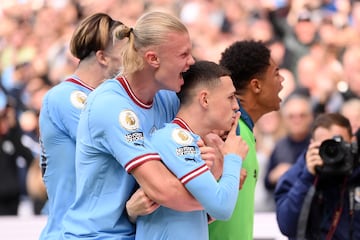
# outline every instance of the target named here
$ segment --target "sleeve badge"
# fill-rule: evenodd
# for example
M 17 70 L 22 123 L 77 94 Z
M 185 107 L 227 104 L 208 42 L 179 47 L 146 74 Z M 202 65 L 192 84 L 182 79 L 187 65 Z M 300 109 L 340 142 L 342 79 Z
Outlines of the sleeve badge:
M 192 143 L 193 142 L 193 138 L 189 132 L 181 128 L 177 128 L 173 130 L 172 135 L 173 140 L 177 143 L 181 145 L 188 145 Z
M 119 115 L 119 119 L 120 125 L 124 128 L 129 131 L 134 131 L 138 129 L 139 127 L 139 120 L 137 116 L 133 111 L 129 110 L 123 110 Z
M 87 96 L 84 92 L 76 90 L 71 93 L 70 98 L 71 103 L 75 108 L 82 109 L 84 107 Z

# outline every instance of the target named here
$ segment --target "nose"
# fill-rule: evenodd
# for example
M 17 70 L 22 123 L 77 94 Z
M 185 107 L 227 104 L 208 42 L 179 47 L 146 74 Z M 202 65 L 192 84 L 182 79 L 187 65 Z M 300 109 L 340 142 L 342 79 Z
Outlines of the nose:
M 194 58 L 190 53 L 188 61 L 188 65 L 192 65 L 195 63 L 195 59 Z
M 239 109 L 239 105 L 237 100 L 235 96 L 233 99 L 233 107 L 234 111 L 238 111 Z

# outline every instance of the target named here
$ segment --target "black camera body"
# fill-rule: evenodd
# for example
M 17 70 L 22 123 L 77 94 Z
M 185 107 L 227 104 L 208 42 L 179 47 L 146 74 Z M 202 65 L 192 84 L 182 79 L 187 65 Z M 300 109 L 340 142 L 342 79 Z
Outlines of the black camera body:
M 332 139 L 326 140 L 321 143 L 319 150 L 319 154 L 322 159 L 324 163 L 323 166 L 316 167 L 317 173 L 321 175 L 332 176 L 347 176 L 352 175 L 353 169 L 359 165 L 358 146 L 356 142 L 347 143 L 343 141 L 342 137 L 336 136 Z

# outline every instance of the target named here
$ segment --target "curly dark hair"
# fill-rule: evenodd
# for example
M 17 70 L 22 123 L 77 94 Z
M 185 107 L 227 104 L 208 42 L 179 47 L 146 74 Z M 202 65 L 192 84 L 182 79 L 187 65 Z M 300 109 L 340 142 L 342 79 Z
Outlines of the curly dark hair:
M 243 91 L 252 78 L 256 77 L 260 78 L 265 73 L 267 69 L 270 64 L 270 51 L 263 42 L 259 41 L 252 40 L 236 41 L 226 49 L 221 55 L 220 65 L 225 67 L 230 70 L 232 79 L 237 92 Z

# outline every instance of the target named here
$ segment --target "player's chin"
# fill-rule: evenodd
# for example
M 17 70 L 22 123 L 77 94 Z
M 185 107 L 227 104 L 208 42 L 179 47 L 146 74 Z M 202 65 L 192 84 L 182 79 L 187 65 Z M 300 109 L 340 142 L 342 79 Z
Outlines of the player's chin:
M 177 85 L 179 86 L 176 86 L 171 89 L 169 89 L 177 93 L 180 92 L 181 88 L 182 85 Z

